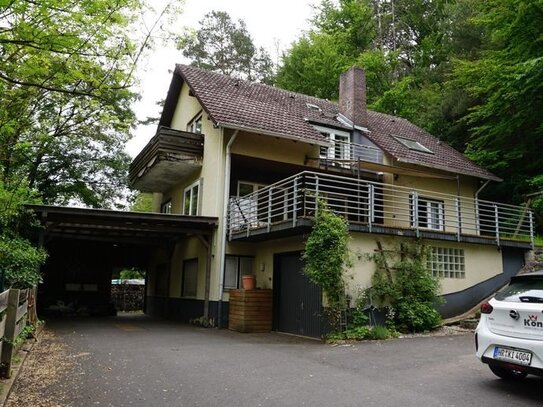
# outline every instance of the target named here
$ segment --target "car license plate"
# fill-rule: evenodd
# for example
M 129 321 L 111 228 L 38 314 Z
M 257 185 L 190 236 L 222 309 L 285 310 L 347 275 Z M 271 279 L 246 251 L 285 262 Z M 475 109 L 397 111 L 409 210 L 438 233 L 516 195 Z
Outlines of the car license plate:
M 494 359 L 512 362 L 520 365 L 524 365 L 529 366 L 531 363 L 532 353 L 528 351 L 520 350 L 509 348 L 499 347 L 495 347 L 494 352 Z

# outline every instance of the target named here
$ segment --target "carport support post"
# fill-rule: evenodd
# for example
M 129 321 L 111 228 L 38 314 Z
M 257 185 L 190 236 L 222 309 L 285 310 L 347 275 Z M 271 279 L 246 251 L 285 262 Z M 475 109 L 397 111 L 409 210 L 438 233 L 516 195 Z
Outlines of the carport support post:
M 205 237 L 201 235 L 197 235 L 199 239 L 206 248 L 207 249 L 206 268 L 205 281 L 204 304 L 204 318 L 207 323 L 209 320 L 209 302 L 211 271 L 211 267 L 212 255 L 211 250 L 210 237 L 207 236 Z

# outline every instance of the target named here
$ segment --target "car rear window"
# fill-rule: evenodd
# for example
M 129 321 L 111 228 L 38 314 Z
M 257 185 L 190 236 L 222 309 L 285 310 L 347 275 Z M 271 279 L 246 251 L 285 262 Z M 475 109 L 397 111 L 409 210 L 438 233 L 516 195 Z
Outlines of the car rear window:
M 528 279 L 519 279 L 513 281 L 496 295 L 495 299 L 500 301 L 515 302 L 543 303 L 543 278 L 530 278 Z

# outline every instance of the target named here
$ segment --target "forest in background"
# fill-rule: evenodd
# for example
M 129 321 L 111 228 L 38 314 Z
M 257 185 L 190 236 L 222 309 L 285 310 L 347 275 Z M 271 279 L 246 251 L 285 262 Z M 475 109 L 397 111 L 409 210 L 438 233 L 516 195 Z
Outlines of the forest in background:
M 284 55 L 274 81 L 278 87 L 326 99 L 338 100 L 338 75 L 355 64 L 366 70 L 368 105 L 370 109 L 406 118 L 448 143 L 477 163 L 503 179 L 503 183 L 492 183 L 482 192 L 486 199 L 517 204 L 529 203 L 536 212 L 540 228 L 543 223 L 543 187 L 543 3 L 538 0 L 323 0 L 312 18 L 310 30 L 293 44 Z

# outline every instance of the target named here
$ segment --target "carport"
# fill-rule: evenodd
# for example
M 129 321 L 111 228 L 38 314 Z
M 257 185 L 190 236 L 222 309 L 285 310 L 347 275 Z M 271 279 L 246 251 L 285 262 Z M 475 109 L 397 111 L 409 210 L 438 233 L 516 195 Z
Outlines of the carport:
M 91 314 L 107 314 L 112 311 L 110 305 L 111 281 L 115 271 L 123 267 L 135 267 L 146 269 L 154 253 L 158 250 L 165 250 L 171 254 L 177 242 L 189 236 L 196 236 L 207 251 L 204 309 L 202 314 L 207 317 L 209 313 L 209 300 L 211 265 L 211 237 L 217 225 L 217 218 L 153 213 L 128 212 L 108 210 L 39 205 L 29 205 L 28 208 L 34 211 L 43 226 L 38 238 L 39 244 L 49 252 L 48 260 L 42 268 L 43 281 L 38 290 L 38 310 L 42 312 L 61 305 L 74 304 L 78 307 L 86 307 Z

